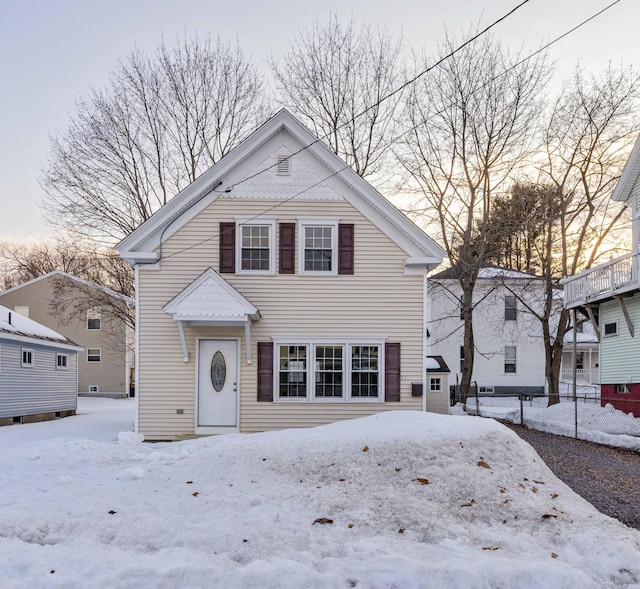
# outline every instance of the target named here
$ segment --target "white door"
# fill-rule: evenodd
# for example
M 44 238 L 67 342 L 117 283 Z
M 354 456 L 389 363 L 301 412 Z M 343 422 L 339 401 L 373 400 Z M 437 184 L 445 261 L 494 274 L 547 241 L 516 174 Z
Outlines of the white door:
M 198 390 L 197 394 L 198 402 L 198 426 L 226 426 L 235 427 L 237 423 L 237 342 L 226 340 L 200 340 L 198 352 Z

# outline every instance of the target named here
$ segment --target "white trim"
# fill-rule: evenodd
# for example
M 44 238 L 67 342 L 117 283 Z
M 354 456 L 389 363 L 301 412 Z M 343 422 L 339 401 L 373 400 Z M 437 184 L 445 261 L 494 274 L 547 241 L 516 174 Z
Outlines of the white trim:
M 347 186 L 348 191 L 340 191 L 345 199 L 383 232 L 412 258 L 431 257 L 440 262 L 445 254 L 444 250 L 420 228 L 383 197 L 367 182 L 356 173 L 339 157 L 323 144 L 290 113 L 283 109 L 264 124 L 228 154 L 198 178 L 116 246 L 122 257 L 130 261 L 141 260 L 146 255 L 148 261 L 157 261 L 158 256 L 152 251 L 177 230 L 220 196 L 224 189 L 215 190 L 229 174 L 258 149 L 273 139 L 280 131 L 285 130 L 310 154 L 319 160 L 336 179 Z M 232 188 L 234 178 L 229 178 L 227 188 Z M 435 261 L 430 267 L 437 266 Z
M 385 348 L 386 338 L 288 338 L 274 337 L 273 369 L 273 403 L 385 403 Z M 332 346 L 341 346 L 343 350 L 343 397 L 315 397 L 315 352 L 317 346 Z M 280 347 L 289 345 L 307 347 L 307 395 L 303 397 L 279 397 L 279 380 Z M 351 393 L 352 377 L 352 347 L 363 346 L 375 346 L 379 348 L 378 363 L 378 397 L 353 397 Z
M 139 266 L 135 264 L 134 268 L 135 292 L 135 321 L 134 344 L 134 376 L 135 398 L 134 432 L 139 434 L 140 389 L 139 382 L 140 377 L 139 362 L 140 336 L 139 311 L 139 295 L 140 291 L 139 284 Z
M 426 413 L 427 409 L 426 391 L 427 387 L 426 381 L 427 373 L 427 359 L 429 355 L 429 338 L 427 337 L 428 327 L 430 320 L 430 311 L 431 307 L 429 298 L 428 279 L 426 273 L 423 277 L 423 310 L 422 333 L 422 384 L 422 411 Z
M 87 363 L 93 364 L 97 364 L 102 362 L 102 357 L 101 348 L 86 348 L 86 359 Z M 89 360 L 89 356 L 92 355 L 92 356 L 96 356 L 96 354 L 90 354 L 90 350 L 98 350 L 99 354 L 99 359 L 97 360 Z
M 276 262 L 276 222 L 275 218 L 260 217 L 256 218 L 252 217 L 235 217 L 236 225 L 236 238 L 235 251 L 236 261 L 235 259 L 236 274 L 251 275 L 271 275 L 275 274 Z M 242 229 L 245 227 L 251 227 L 254 226 L 269 227 L 269 270 L 242 269 Z
M 5 341 L 22 343 L 26 343 L 37 346 L 65 350 L 75 351 L 77 352 L 82 351 L 86 348 L 70 344 L 66 344 L 57 340 L 49 339 L 42 339 L 33 337 L 18 335 L 0 330 L 0 341 Z
M 35 367 L 35 349 L 29 348 L 21 347 L 20 360 L 21 358 L 21 367 L 27 368 L 31 368 Z M 31 357 L 31 362 L 25 364 L 24 357 L 25 353 L 30 353 Z
M 503 370 L 505 375 L 518 375 L 518 361 L 517 346 L 513 345 L 504 345 L 504 355 Z M 515 368 L 514 372 L 509 372 L 506 370 L 507 362 L 507 356 L 506 352 L 507 348 L 513 348 L 514 352 L 513 364 Z M 511 361 L 509 364 L 512 365 Z
M 297 217 L 298 245 L 298 271 L 300 275 L 319 276 L 338 275 L 338 232 L 339 218 L 313 217 Z M 331 228 L 331 270 L 327 271 L 321 271 L 305 270 L 305 242 L 306 240 L 305 229 L 310 227 L 327 228 Z
M 56 370 L 68 370 L 68 354 L 60 353 L 61 352 L 56 352 L 56 356 L 55 365 Z M 65 358 L 63 367 L 59 363 L 59 358 L 65 357 L 63 358 Z
M 240 359 L 241 361 L 240 342 L 239 338 L 213 337 L 195 337 L 195 357 L 194 416 L 194 434 L 212 434 L 239 433 L 240 429 L 240 421 L 241 417 L 240 412 L 241 370 Z M 231 341 L 236 343 L 236 425 L 234 426 L 198 426 L 199 410 L 198 395 L 200 352 L 200 341 Z

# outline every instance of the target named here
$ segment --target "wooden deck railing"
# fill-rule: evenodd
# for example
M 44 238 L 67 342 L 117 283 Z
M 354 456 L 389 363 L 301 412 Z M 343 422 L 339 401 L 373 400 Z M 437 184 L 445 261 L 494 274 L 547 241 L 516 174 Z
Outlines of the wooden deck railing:
M 564 287 L 564 299 L 566 308 L 571 308 L 591 302 L 597 302 L 625 292 L 640 288 L 640 283 L 638 279 L 639 254 L 630 253 L 575 275 L 564 279 L 560 282 Z

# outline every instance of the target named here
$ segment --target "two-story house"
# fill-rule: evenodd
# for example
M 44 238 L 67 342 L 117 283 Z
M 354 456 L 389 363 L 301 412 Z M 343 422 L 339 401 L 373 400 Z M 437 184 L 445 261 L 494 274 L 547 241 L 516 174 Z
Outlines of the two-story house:
M 565 297 L 565 306 L 570 309 L 580 309 L 590 317 L 600 343 L 600 392 L 602 405 L 610 404 L 617 408 L 640 417 L 640 191 L 640 137 L 636 143 L 612 194 L 612 200 L 625 203 L 632 211 L 632 252 L 564 279 Z
M 134 302 L 131 298 L 81 278 L 57 270 L 25 282 L 0 293 L 0 304 L 61 334 L 85 349 L 78 356 L 78 370 L 77 393 L 81 395 L 93 395 L 123 397 L 129 396 L 132 371 L 132 335 L 128 323 L 119 315 L 109 312 L 108 306 L 117 304 L 122 307 L 132 307 Z M 65 294 L 62 303 L 75 298 L 97 302 L 64 318 L 52 305 L 60 285 L 64 286 Z
M 136 277 L 138 430 L 149 440 L 171 439 L 184 434 L 202 434 L 312 426 L 392 409 L 428 409 L 429 397 L 439 407 L 445 391 L 423 394 L 427 365 L 426 320 L 427 271 L 441 263 L 444 251 L 287 112 L 283 109 L 116 246 L 121 256 L 135 266 Z
M 530 274 L 495 266 L 487 265 L 479 270 L 473 297 L 473 322 L 475 347 L 472 383 L 482 395 L 515 395 L 520 394 L 543 395 L 545 391 L 545 354 L 541 324 L 532 314 L 532 310 L 540 312 L 544 299 L 544 281 Z M 461 305 L 462 289 L 459 280 L 459 267 L 453 266 L 429 277 L 429 293 L 432 304 L 429 328 L 431 353 L 441 355 L 451 370 L 449 384 L 454 385 L 461 381 L 464 362 L 464 324 Z

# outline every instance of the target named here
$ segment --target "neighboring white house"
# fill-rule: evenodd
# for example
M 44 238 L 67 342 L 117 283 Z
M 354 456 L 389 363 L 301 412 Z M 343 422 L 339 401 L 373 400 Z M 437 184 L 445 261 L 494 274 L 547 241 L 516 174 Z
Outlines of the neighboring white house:
M 544 281 L 530 274 L 494 266 L 487 266 L 480 270 L 473 298 L 473 318 L 475 349 L 472 383 L 477 383 L 479 394 L 523 394 L 543 395 L 545 390 L 545 355 L 541 323 L 527 311 L 527 306 L 539 310 L 544 300 Z M 464 358 L 463 347 L 464 323 L 461 314 L 461 303 L 462 291 L 458 278 L 459 274 L 455 266 L 429 277 L 429 294 L 431 302 L 431 319 L 428 326 L 430 353 L 442 355 L 451 370 L 449 385 L 455 385 L 461 381 Z
M 562 280 L 565 290 L 565 306 L 570 309 L 579 308 L 589 315 L 596 328 L 596 334 L 600 341 L 600 394 L 602 404 L 610 403 L 615 407 L 626 412 L 632 412 L 640 418 L 640 171 L 640 137 L 635 145 L 613 193 L 612 199 L 623 203 L 631 209 L 633 221 L 632 226 L 632 252 Z
M 117 246 L 119 253 L 136 268 L 136 389 L 138 401 L 138 430 L 148 439 L 173 439 L 184 434 L 206 434 L 313 426 L 393 409 L 446 410 L 447 390 L 424 392 L 428 366 L 426 334 L 428 272 L 442 262 L 444 250 L 369 185 L 286 110 L 278 113 L 151 217 Z
M 576 334 L 576 382 L 583 384 L 598 385 L 600 381 L 599 358 L 599 345 L 595 329 L 590 321 L 578 322 L 578 328 Z M 573 328 L 565 334 L 561 366 L 560 380 L 566 382 L 573 382 Z
M 0 306 L 0 425 L 8 425 L 53 419 L 75 414 L 77 406 L 77 354 L 83 349 L 60 334 L 4 306 Z

